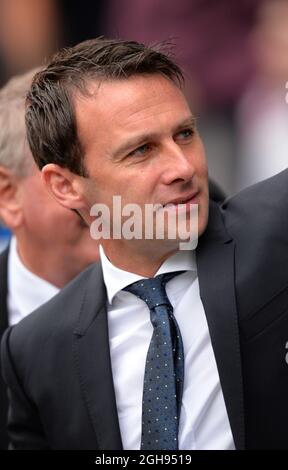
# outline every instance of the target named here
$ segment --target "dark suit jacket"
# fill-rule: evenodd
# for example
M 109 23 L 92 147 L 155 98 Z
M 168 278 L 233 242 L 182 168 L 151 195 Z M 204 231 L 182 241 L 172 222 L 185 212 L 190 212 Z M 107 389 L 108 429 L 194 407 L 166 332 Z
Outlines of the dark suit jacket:
M 240 330 L 243 376 L 246 443 L 249 448 L 288 448 L 288 434 L 287 430 L 288 416 L 288 253 L 288 169 L 281 173 L 242 192 L 225 203 L 223 207 L 227 229 L 233 238 L 235 245 L 235 274 L 236 296 Z
M 288 391 L 288 366 L 285 361 L 288 324 L 287 301 L 288 267 L 287 231 L 277 234 L 288 227 L 287 219 L 283 224 L 275 217 L 275 225 L 264 225 L 268 214 L 264 211 L 256 224 L 254 204 L 265 202 L 268 183 L 227 204 L 222 213 L 216 204 L 211 203 L 208 229 L 200 239 L 197 251 L 197 260 L 200 292 L 206 315 L 228 414 L 236 448 L 288 448 L 287 430 L 288 410 L 286 403 Z M 106 294 L 100 263 L 90 267 L 50 301 L 17 325 L 6 332 L 2 344 L 2 350 L 4 375 L 10 389 L 11 409 L 9 423 L 10 435 L 14 448 L 53 449 L 122 449 L 110 360 L 106 306 Z M 250 237 L 242 226 L 241 209 L 244 214 L 246 229 L 250 229 Z M 223 215 L 236 240 L 231 237 L 223 222 Z M 280 182 L 288 187 L 288 172 Z M 280 243 L 279 247 L 267 247 L 270 241 Z M 247 200 L 252 206 L 246 215 Z M 283 257 L 285 264 L 280 267 L 279 262 Z
M 9 247 L 5 251 L 0 254 L 0 339 L 8 325 L 7 295 L 7 279 L 8 263 L 8 259 Z M 0 377 L 0 449 L 7 449 L 8 445 L 8 438 L 6 429 L 7 415 L 8 405 L 6 387 L 2 379 L 2 374 Z

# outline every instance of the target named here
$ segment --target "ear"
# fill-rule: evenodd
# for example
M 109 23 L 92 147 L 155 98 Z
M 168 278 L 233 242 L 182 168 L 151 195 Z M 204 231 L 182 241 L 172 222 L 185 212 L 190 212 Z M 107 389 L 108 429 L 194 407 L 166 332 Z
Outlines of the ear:
M 0 216 L 6 225 L 13 231 L 19 227 L 22 223 L 23 219 L 23 215 L 21 203 L 21 200 L 19 196 L 19 186 L 20 182 L 19 178 L 14 175 L 10 170 L 4 167 L 0 166 Z
M 70 209 L 76 209 L 80 210 L 86 207 L 85 199 L 81 190 L 81 177 L 73 173 L 66 168 L 63 168 L 56 164 L 46 164 L 42 169 L 42 181 L 57 202 L 64 207 Z

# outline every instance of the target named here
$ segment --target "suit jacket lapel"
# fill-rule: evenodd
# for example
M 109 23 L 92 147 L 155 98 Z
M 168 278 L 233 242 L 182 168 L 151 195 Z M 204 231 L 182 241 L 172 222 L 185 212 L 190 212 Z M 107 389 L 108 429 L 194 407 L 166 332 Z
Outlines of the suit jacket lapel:
M 109 345 L 108 327 L 106 305 L 106 293 L 101 270 L 100 263 L 98 263 L 93 271 L 89 283 L 88 281 L 81 310 L 79 323 L 74 333 L 75 352 L 82 391 L 93 426 L 96 434 L 99 449 L 108 450 L 121 450 L 122 446 L 113 381 Z
M 243 449 L 245 444 L 244 424 L 243 389 L 239 333 L 235 294 L 234 257 L 234 242 L 225 230 L 219 208 L 212 203 L 210 210 L 208 229 L 201 238 L 197 250 L 197 260 L 201 299 L 203 303 L 206 315 L 224 397 L 236 449 Z

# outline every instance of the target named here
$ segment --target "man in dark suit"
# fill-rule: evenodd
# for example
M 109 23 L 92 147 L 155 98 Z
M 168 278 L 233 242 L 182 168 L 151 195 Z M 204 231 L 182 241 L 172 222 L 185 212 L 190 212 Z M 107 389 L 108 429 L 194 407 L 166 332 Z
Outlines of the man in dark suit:
M 284 396 L 288 390 L 288 376 L 282 344 L 285 322 L 285 295 L 277 296 L 279 279 L 270 271 L 259 284 L 258 257 L 269 258 L 267 245 L 277 227 L 272 224 L 264 231 L 265 213 L 257 226 L 252 216 L 244 220 L 251 236 L 241 237 L 242 218 L 236 216 L 248 204 L 231 200 L 222 212 L 218 205 L 208 200 L 208 181 L 204 150 L 188 105 L 179 85 L 181 71 L 166 55 L 136 43 L 93 39 L 58 54 L 43 72 L 36 76 L 29 94 L 26 118 L 30 147 L 48 188 L 61 205 L 75 210 L 92 226 L 96 203 L 113 210 L 113 195 L 121 195 L 124 206 L 132 203 L 142 210 L 148 204 L 158 204 L 177 216 L 177 237 L 170 237 L 168 221 L 164 222 L 164 240 L 156 236 L 131 239 L 123 231 L 121 237 L 105 236 L 101 241 L 101 262 L 89 268 L 50 301 L 5 334 L 2 344 L 3 370 L 10 398 L 9 430 L 12 447 L 16 449 L 201 449 L 286 448 L 285 428 L 287 411 L 274 418 L 275 406 L 269 398 L 279 397 L 278 411 L 285 406 Z M 198 205 L 198 225 L 199 243 L 196 251 L 179 251 L 180 231 L 192 219 L 191 206 Z M 281 346 L 267 358 L 263 343 L 257 343 L 258 337 L 267 332 L 269 338 L 274 344 L 280 338 Z M 284 244 L 272 250 L 273 260 L 271 268 L 278 268 Z M 284 323 L 269 336 L 269 330 L 275 313 Z M 263 356 L 268 361 L 276 383 L 267 378 Z M 258 196 L 249 195 L 249 201 L 263 203 L 263 189 Z M 258 383 L 266 387 L 257 403 Z M 252 239 L 255 251 L 250 252 L 246 242 Z M 269 309 L 263 320 L 259 308 Z M 102 221 L 108 227 L 111 212 Z M 265 409 L 265 421 L 260 415 Z
M 48 300 L 87 266 L 98 259 L 98 247 L 96 242 L 90 238 L 89 230 L 75 213 L 63 208 L 53 200 L 42 183 L 40 173 L 33 160 L 25 138 L 25 98 L 36 70 L 35 69 L 12 79 L 0 90 L 0 217 L 11 230 L 13 234 L 10 244 L 0 256 L 0 338 L 8 326 L 16 323 Z M 0 449 L 6 449 L 8 444 L 6 430 L 7 414 L 7 404 L 6 389 L 1 378 L 0 387 Z M 53 236 L 54 244 L 50 243 Z

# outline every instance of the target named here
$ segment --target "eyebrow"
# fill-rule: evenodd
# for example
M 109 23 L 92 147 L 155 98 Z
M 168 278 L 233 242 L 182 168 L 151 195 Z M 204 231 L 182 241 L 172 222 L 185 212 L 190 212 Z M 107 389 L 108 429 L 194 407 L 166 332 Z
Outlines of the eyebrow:
M 134 137 L 127 141 L 113 152 L 112 159 L 115 159 L 121 155 L 142 145 L 146 142 L 150 141 L 155 139 L 158 135 L 157 133 L 145 133 L 147 134 L 142 134 Z M 185 119 L 175 126 L 173 130 L 173 134 L 188 126 L 196 127 L 196 118 L 192 115 L 191 115 Z

